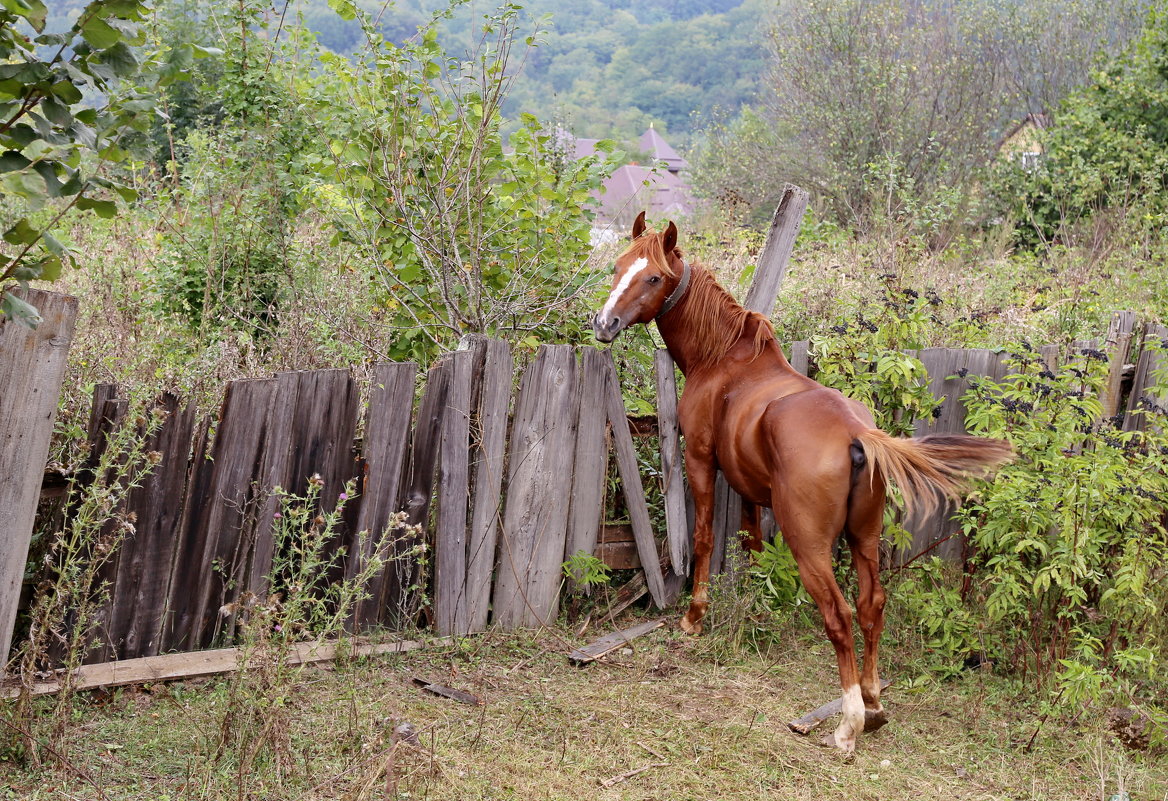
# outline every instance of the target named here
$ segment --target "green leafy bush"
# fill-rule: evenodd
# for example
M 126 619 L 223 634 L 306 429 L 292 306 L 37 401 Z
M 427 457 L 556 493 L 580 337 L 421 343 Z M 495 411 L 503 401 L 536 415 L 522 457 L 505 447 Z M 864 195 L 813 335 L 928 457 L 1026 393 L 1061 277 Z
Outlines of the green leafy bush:
M 993 168 L 1000 205 L 1017 218 L 1019 236 L 1027 242 L 1073 241 L 1088 221 L 1098 224 L 1101 212 L 1130 217 L 1137 227 L 1163 232 L 1168 222 L 1168 74 L 1168 9 L 1153 4 L 1143 35 L 1128 50 L 1096 71 L 1088 84 L 1070 96 L 1055 112 L 1053 127 L 1037 136 L 1043 152 L 1035 165 L 1020 159 L 999 161 Z
M 984 612 L 986 645 L 996 657 L 1040 685 L 1052 678 L 1068 680 L 1091 670 L 1101 677 L 1145 678 L 1163 649 L 1163 632 L 1157 621 L 1164 604 L 1168 540 L 1164 512 L 1168 496 L 1168 444 L 1162 410 L 1149 412 L 1154 418 L 1147 433 L 1117 430 L 1114 420 L 1101 420 L 1098 396 L 1107 374 L 1104 354 L 1087 348 L 1055 373 L 1033 350 L 1023 349 L 1009 357 L 1013 372 L 1001 381 L 979 380 L 965 398 L 970 431 L 1011 440 L 1019 456 L 957 513 L 973 550 L 968 600 Z M 956 653 L 975 645 L 959 638 L 946 640 L 943 646 Z

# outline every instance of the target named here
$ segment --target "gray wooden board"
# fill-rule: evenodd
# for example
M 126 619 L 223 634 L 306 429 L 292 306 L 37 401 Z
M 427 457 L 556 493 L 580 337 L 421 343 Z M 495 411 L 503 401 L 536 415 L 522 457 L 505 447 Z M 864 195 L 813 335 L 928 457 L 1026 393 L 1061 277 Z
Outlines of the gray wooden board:
M 663 575 L 660 568 L 658 549 L 652 528 L 627 415 L 622 396 L 614 362 L 609 351 L 603 351 L 608 374 L 607 401 L 608 420 L 611 426 L 618 467 L 639 555 L 652 599 L 658 608 L 665 608 L 668 604 Z
M 351 580 L 364 570 L 367 559 L 375 552 L 384 561 L 396 558 L 392 532 L 387 531 L 388 520 L 400 509 L 403 479 L 403 467 L 409 441 L 409 426 L 412 419 L 416 364 L 384 362 L 374 368 L 373 385 L 367 410 L 362 453 L 365 470 L 359 490 L 359 510 L 356 529 L 368 533 L 363 543 L 351 541 L 352 548 L 363 545 L 364 552 L 347 561 L 346 574 Z M 372 577 L 366 589 L 369 598 L 358 602 L 353 615 L 353 626 L 357 630 L 376 624 L 380 616 L 378 602 L 383 596 L 386 573 L 391 568 L 387 565 Z
M 838 714 L 842 709 L 843 700 L 841 696 L 819 707 L 796 720 L 791 721 L 787 724 L 789 729 L 798 734 L 807 735 L 824 721 L 833 715 Z M 892 683 L 889 679 L 881 680 L 881 691 L 886 690 Z
M 567 558 L 581 551 L 591 555 L 595 554 L 598 534 L 603 519 L 605 483 L 609 451 L 607 425 L 608 369 L 602 353 L 595 348 L 581 347 L 582 360 L 578 410 L 579 420 L 571 492 L 566 554 Z
M 789 362 L 796 371 L 804 375 L 808 375 L 809 365 L 809 341 L 805 340 L 797 341 L 791 343 L 789 349 Z
M 206 545 L 205 538 L 208 532 L 202 522 L 209 509 L 208 503 L 213 464 L 207 451 L 210 433 L 210 418 L 204 418 L 200 423 L 195 434 L 182 514 L 175 533 L 174 557 L 168 570 L 169 576 L 167 599 L 163 617 L 160 644 L 160 653 L 175 650 L 189 650 L 195 647 L 190 641 L 190 624 L 199 594 L 198 581 L 201 575 L 198 568 Z
M 152 656 L 159 652 L 172 561 L 178 539 L 175 535 L 181 521 L 188 472 L 194 417 L 194 406 L 184 404 L 172 393 L 164 393 L 157 406 L 166 416 L 159 428 L 146 444 L 146 451 L 158 453 L 161 458 L 156 467 L 129 493 L 124 506 L 126 512 L 134 516 L 134 533 L 123 540 L 116 579 L 111 591 L 111 615 L 108 631 L 113 653 L 122 659 Z
M 654 361 L 656 379 L 658 427 L 668 549 L 671 567 L 674 573 L 683 576 L 688 574 L 692 547 L 692 539 L 688 524 L 685 503 L 686 489 L 682 466 L 683 459 L 679 434 L 677 385 L 674 362 L 666 349 L 656 350 Z
M 309 477 L 319 476 L 322 483 L 318 500 L 321 511 L 332 512 L 347 481 L 355 477 L 356 465 L 352 451 L 359 395 L 353 377 L 347 368 L 279 373 L 276 378 L 278 389 L 271 402 L 264 446 L 254 525 L 247 569 L 246 587 L 257 596 L 265 596 L 274 556 L 273 524 L 281 503 L 276 487 L 301 498 L 307 494 Z M 337 548 L 346 540 L 343 532 L 337 532 Z M 340 578 L 340 567 L 333 577 Z
M 466 587 L 467 523 L 469 479 L 470 416 L 471 412 L 473 352 L 467 350 L 451 353 L 451 381 L 441 428 L 438 478 L 435 541 L 435 576 L 433 604 L 436 630 L 443 635 L 468 633 Z
M 407 526 L 427 526 L 439 450 L 442 424 L 451 382 L 452 365 L 447 355 L 438 359 L 428 370 L 425 388 L 418 408 L 410 452 L 409 477 L 405 487 L 403 502 Z M 419 606 L 420 561 L 413 555 L 416 547 L 425 539 L 414 535 L 394 534 L 395 557 L 387 569 L 382 598 L 378 604 L 382 614 L 382 622 L 394 628 L 404 628 L 417 622 L 409 618 Z
M 472 506 L 468 546 L 466 584 L 468 625 L 469 631 L 482 631 L 487 625 L 501 511 L 501 496 L 506 454 L 506 439 L 514 364 L 510 348 L 504 340 L 490 339 L 485 342 L 478 395 L 476 436 L 471 455 L 472 485 Z
M 1148 402 L 1162 406 L 1168 403 L 1168 398 L 1158 397 L 1151 391 L 1156 384 L 1157 375 L 1168 368 L 1168 327 L 1150 323 L 1145 326 L 1140 355 L 1137 362 L 1123 427 L 1125 431 L 1146 430 L 1149 417 L 1145 412 Z M 1157 347 L 1150 347 L 1154 343 Z
M 574 461 L 577 366 L 572 346 L 543 345 L 522 377 L 510 439 L 508 488 L 500 540 L 500 563 L 494 594 L 494 622 L 506 629 L 549 625 L 555 618 L 567 532 L 568 493 L 548 490 L 570 473 Z
M 716 473 L 714 495 L 713 530 L 714 539 L 710 563 L 710 575 L 717 575 L 722 573 L 726 563 L 725 557 L 728 543 L 732 541 L 738 542 L 737 533 L 741 530 L 742 516 L 742 499 L 728 483 L 720 468 Z
M 662 618 L 651 621 L 647 621 L 625 629 L 611 633 L 582 648 L 571 651 L 568 656 L 569 660 L 578 665 L 586 664 L 601 658 L 606 655 L 630 642 L 634 639 L 664 626 L 666 621 Z
M 0 536 L 0 670 L 7 661 L 39 496 L 53 428 L 58 397 L 65 370 L 67 353 L 72 340 L 78 300 L 68 296 L 36 290 L 20 290 L 16 295 L 37 308 L 43 319 L 35 331 L 17 322 L 0 320 L 0 477 L 0 520 L 4 521 Z
M 1130 353 L 1133 334 L 1136 322 L 1136 313 L 1129 311 L 1117 311 L 1112 315 L 1105 343 L 1109 363 L 1107 380 L 1100 394 L 1100 402 L 1102 407 L 1101 416 L 1104 419 L 1115 417 L 1119 411 L 1122 398 L 1122 384 L 1124 369 Z
M 275 379 L 233 381 L 229 384 L 213 444 L 206 514 L 197 519 L 199 530 L 190 533 L 199 550 L 188 567 L 194 574 L 190 583 L 196 593 L 186 618 L 175 621 L 176 636 L 190 648 L 205 647 L 214 639 L 219 629 L 221 607 L 235 599 L 244 578 L 246 543 L 241 540 L 245 523 L 256 501 L 254 489 L 266 434 L 269 408 L 276 389 Z
M 237 647 L 182 653 L 177 653 L 83 666 L 76 670 L 70 684 L 73 690 L 84 690 L 189 679 L 232 672 L 240 668 L 241 652 Z M 355 644 L 347 642 L 340 646 L 330 641 L 301 642 L 290 645 L 285 664 L 297 665 L 331 661 L 339 657 L 356 658 L 407 652 L 429 647 L 450 645 L 448 638 L 425 641 L 405 641 L 371 644 Z M 30 693 L 35 696 L 50 694 L 60 691 L 60 670 L 55 678 L 36 681 L 30 688 Z M 0 682 L 0 698 L 14 698 L 23 691 L 16 681 Z
M 744 305 L 747 309 L 759 312 L 769 317 L 781 286 L 810 195 L 798 186 L 787 184 L 772 219 L 767 238 L 759 257 L 757 266 Z
M 99 556 L 95 547 L 88 555 L 88 559 L 101 561 L 96 567 L 94 585 L 87 589 L 97 597 L 105 596 L 93 612 L 83 657 L 83 661 L 90 663 L 107 661 L 113 654 L 110 626 L 112 615 L 112 597 L 102 589 L 112 587 L 116 582 L 121 560 L 128 547 L 132 551 L 133 541 L 112 514 L 102 526 L 101 539 L 113 546 L 105 549 L 105 556 Z M 93 419 L 97 419 L 97 430 L 90 433 L 90 439 L 94 444 L 95 464 L 100 463 L 109 449 L 120 447 L 118 440 L 123 426 L 127 424 L 128 399 L 114 398 L 105 401 L 100 412 Z M 94 475 L 93 480 L 112 485 L 120 481 L 115 467 L 110 467 L 104 476 Z M 64 658 L 64 653 L 55 651 L 62 643 L 54 643 L 54 656 Z M 123 498 L 115 514 L 125 510 Z M 125 460 L 118 455 L 118 463 Z
M 973 380 L 981 376 L 1000 381 L 1007 369 L 1001 353 L 987 349 L 924 348 L 916 354 L 928 371 L 930 389 L 935 397 L 944 398 L 939 415 L 933 419 L 918 421 L 915 436 L 964 433 L 966 409 L 962 398 Z M 960 560 L 963 550 L 963 538 L 957 534 L 957 524 L 950 519 L 955 509 L 952 503 L 943 502 L 935 513 L 922 520 L 917 514 L 903 523 L 913 535 L 913 541 L 909 547 L 898 552 L 895 557 L 896 563 L 903 563 L 931 546 L 930 554 L 951 561 Z

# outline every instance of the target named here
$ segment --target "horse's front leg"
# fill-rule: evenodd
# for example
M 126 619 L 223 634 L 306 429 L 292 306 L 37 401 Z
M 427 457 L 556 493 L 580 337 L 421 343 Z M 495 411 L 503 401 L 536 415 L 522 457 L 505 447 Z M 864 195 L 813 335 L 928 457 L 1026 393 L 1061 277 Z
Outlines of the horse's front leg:
M 693 536 L 693 590 L 690 608 L 680 622 L 681 629 L 690 634 L 701 634 L 702 622 L 707 610 L 711 551 L 713 546 L 713 522 L 715 471 L 712 449 L 693 442 L 686 445 L 685 462 L 694 504 L 695 521 Z

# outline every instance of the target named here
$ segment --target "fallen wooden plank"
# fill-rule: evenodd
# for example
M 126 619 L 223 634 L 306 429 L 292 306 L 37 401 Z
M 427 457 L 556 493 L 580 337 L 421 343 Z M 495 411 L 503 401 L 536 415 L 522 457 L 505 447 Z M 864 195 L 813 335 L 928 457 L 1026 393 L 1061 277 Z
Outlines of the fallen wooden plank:
M 74 689 L 79 690 L 195 678 L 231 672 L 239 668 L 239 651 L 235 647 L 186 653 L 172 654 L 81 666 L 76 672 L 74 679 Z M 450 644 L 451 638 L 440 638 L 425 642 L 415 641 L 357 645 L 339 647 L 335 642 L 305 642 L 291 646 L 288 663 L 293 665 L 332 661 L 339 655 L 366 656 L 413 651 L 430 646 Z M 55 693 L 61 688 L 59 678 L 35 682 L 30 693 L 34 696 Z M 20 694 L 20 686 L 13 679 L 0 684 L 0 698 L 12 698 Z
M 427 692 L 444 697 L 466 704 L 474 706 L 484 706 L 484 701 L 479 697 L 467 692 L 440 685 L 416 676 L 412 681 L 417 686 Z
M 807 735 L 827 719 L 841 711 L 842 707 L 842 697 L 838 697 L 832 701 L 823 705 L 799 718 L 787 724 L 789 729 L 798 734 Z M 882 692 L 892 683 L 890 680 L 881 680 L 881 687 Z
M 636 638 L 665 625 L 665 618 L 660 618 L 655 620 L 642 623 L 624 630 L 611 633 L 583 648 L 574 650 L 568 655 L 570 661 L 579 665 L 594 661 L 624 645 Z

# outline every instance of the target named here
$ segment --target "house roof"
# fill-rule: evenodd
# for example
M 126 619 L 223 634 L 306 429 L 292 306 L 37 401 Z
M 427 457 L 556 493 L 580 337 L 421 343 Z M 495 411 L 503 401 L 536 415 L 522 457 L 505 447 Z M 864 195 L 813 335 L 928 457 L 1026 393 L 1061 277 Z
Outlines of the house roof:
M 654 128 L 650 127 L 639 139 L 639 145 L 640 149 L 650 155 L 656 160 L 665 162 L 668 170 L 674 172 L 687 168 L 688 164 L 676 151 L 672 146 L 668 144 Z
M 638 165 L 624 165 L 616 170 L 604 183 L 606 193 L 600 198 L 602 216 L 615 220 L 644 209 L 652 216 L 677 215 L 689 215 L 693 209 L 693 201 L 687 184 L 671 171 L 654 171 L 650 168 Z

